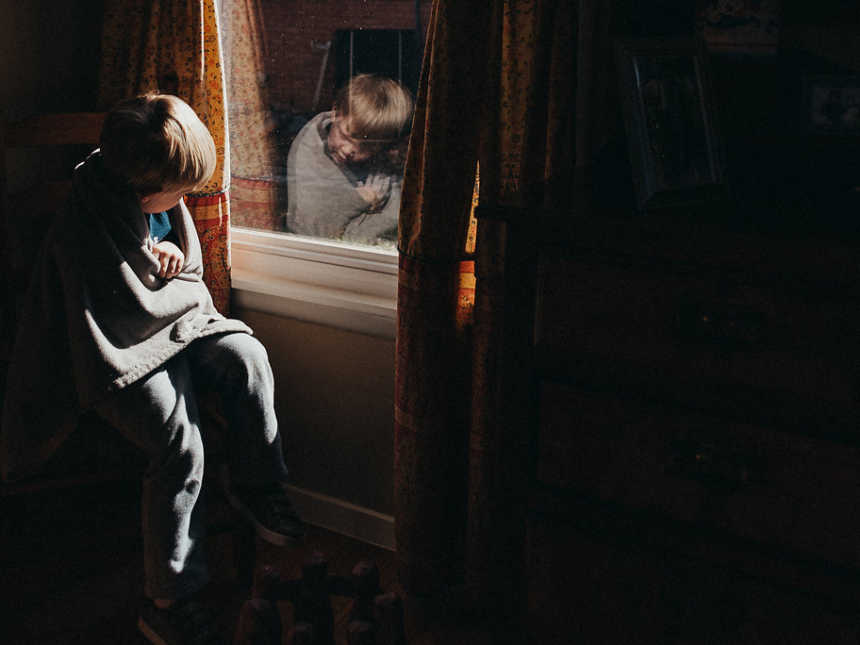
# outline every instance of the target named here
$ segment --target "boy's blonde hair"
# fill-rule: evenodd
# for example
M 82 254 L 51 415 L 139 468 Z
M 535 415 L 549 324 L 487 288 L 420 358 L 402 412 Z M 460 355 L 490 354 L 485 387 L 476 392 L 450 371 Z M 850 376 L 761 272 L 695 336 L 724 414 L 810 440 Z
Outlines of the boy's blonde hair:
M 350 118 L 350 129 L 353 136 L 370 141 L 382 143 L 394 143 L 404 138 L 408 133 L 411 122 L 413 103 L 410 93 L 397 82 L 391 79 L 370 74 L 363 74 L 354 77 L 337 93 L 333 108 L 339 117 Z
M 190 192 L 204 185 L 216 170 L 216 148 L 210 133 L 191 107 L 176 96 L 150 93 L 120 102 L 107 114 L 102 130 L 100 140 L 101 151 L 108 169 L 132 187 L 141 197 L 156 193 L 184 189 Z

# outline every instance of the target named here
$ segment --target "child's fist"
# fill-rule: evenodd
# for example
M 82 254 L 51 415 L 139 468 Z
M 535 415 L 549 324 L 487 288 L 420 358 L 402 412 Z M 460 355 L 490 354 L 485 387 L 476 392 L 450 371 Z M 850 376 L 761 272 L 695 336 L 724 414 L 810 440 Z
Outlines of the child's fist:
M 172 278 L 180 272 L 184 265 L 185 258 L 181 250 L 174 244 L 168 241 L 157 242 L 152 248 L 152 251 L 159 263 L 160 267 L 158 274 L 161 278 L 168 279 Z
M 391 190 L 391 176 L 383 174 L 370 174 L 364 182 L 360 182 L 356 189 L 364 200 L 369 203 L 368 212 L 375 212 L 381 209 L 388 198 Z

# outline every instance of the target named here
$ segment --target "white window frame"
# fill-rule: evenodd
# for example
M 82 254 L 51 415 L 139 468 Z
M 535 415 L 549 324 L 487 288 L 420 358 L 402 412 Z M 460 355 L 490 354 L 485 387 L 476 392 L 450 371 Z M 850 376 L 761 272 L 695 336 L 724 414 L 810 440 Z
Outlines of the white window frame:
M 390 339 L 395 338 L 398 259 L 395 249 L 356 245 L 330 240 L 236 226 L 231 229 L 232 281 L 233 303 L 239 307 Z

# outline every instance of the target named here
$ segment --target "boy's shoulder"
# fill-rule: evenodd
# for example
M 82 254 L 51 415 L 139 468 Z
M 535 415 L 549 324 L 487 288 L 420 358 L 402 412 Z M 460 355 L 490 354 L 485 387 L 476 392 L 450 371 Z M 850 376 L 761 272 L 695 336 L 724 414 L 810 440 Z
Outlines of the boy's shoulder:
M 325 155 L 325 144 L 332 119 L 332 112 L 324 112 L 317 115 L 305 124 L 296 136 L 290 148 L 290 156 L 302 155 L 306 164 L 311 159 L 321 160 Z
M 306 144 L 321 145 L 327 137 L 333 118 L 333 113 L 329 111 L 327 112 L 322 112 L 311 118 L 299 131 L 294 142 Z

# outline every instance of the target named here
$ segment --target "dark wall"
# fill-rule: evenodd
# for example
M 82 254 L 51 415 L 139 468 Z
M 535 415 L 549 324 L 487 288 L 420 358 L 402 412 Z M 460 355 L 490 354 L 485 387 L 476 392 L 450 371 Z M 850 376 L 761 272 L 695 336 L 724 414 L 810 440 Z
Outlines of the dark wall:
M 739 224 L 770 227 L 788 225 L 804 226 L 812 218 L 843 218 L 833 224 L 842 227 L 859 205 L 857 187 L 860 183 L 860 136 L 810 136 L 803 88 L 811 77 L 826 75 L 860 75 L 860 11 L 855 1 L 825 0 L 811 4 L 788 0 L 781 3 L 777 42 L 772 51 L 710 49 L 706 60 L 712 88 L 712 105 L 718 128 L 718 140 L 725 159 L 726 182 L 729 190 L 728 207 L 719 209 L 719 217 L 735 217 Z M 723 6 L 718 1 L 693 3 L 676 0 L 617 0 L 612 23 L 613 35 L 659 39 L 669 36 L 696 36 L 701 25 L 695 5 Z M 633 207 L 633 191 L 625 129 L 620 112 L 609 144 L 595 155 L 597 203 L 606 209 L 629 213 Z M 736 17 L 726 8 L 727 20 Z M 742 3 L 723 3 L 738 8 Z
M 94 111 L 98 77 L 102 0 L 85 0 L 70 2 L 0 0 L 0 115 L 0 119 L 17 120 L 36 113 L 54 111 Z M 40 161 L 33 151 L 17 151 L 6 159 L 10 190 L 25 188 L 36 174 Z
M 73 111 L 94 109 L 98 73 L 102 4 L 102 0 L 83 0 L 76 2 L 54 2 L 50 0 L 33 0 L 26 2 L 11 0 L 0 0 L 0 90 L 0 108 L 11 118 L 16 119 L 38 111 Z

